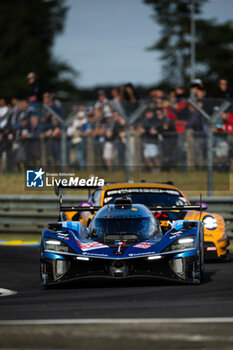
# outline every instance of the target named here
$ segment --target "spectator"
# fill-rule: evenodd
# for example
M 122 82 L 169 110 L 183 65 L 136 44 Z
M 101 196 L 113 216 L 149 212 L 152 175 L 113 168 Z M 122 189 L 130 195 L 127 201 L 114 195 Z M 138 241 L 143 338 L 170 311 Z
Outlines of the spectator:
M 112 88 L 110 92 L 110 93 L 112 100 L 113 103 L 118 106 L 120 103 L 120 97 L 118 88 Z
M 113 131 L 114 148 L 116 149 L 117 153 L 116 159 L 117 163 L 117 165 L 125 165 L 125 154 L 126 138 L 126 134 L 125 127 L 126 123 L 125 119 L 121 117 L 117 111 L 113 111 L 114 128 Z
M 17 130 L 16 128 L 15 135 L 15 143 L 14 147 L 15 155 L 15 162 L 19 171 L 23 171 L 24 168 L 28 161 L 28 150 L 27 148 L 31 146 L 28 142 L 28 138 L 30 137 L 29 124 L 29 119 L 27 114 L 26 113 L 24 114 L 22 113 L 18 121 Z
M 28 164 L 32 167 L 34 167 L 39 166 L 40 162 L 41 155 L 40 152 L 40 140 L 41 128 L 39 124 L 39 119 L 37 115 L 33 115 L 30 117 L 29 124 L 29 136 L 28 140 L 29 144 L 28 151 Z
M 91 130 L 92 128 L 91 134 L 93 138 L 93 147 L 95 151 L 95 160 L 96 164 L 98 167 L 102 167 L 104 165 L 103 160 L 103 147 L 105 139 L 104 137 L 105 131 L 105 121 L 103 117 L 103 112 L 99 109 L 95 109 L 94 112 L 94 120 L 91 125 Z
M 104 90 L 99 90 L 98 93 L 98 99 L 95 104 L 95 109 L 101 109 L 99 110 L 103 111 L 105 117 L 106 114 L 111 112 L 111 108 L 110 108 L 108 99 L 107 98 Z
M 155 172 L 159 172 L 160 170 L 160 163 L 159 156 L 160 154 L 158 144 L 159 139 L 158 138 L 158 132 L 155 127 L 157 120 L 152 110 L 147 110 L 141 123 L 138 128 L 139 134 L 142 138 L 143 148 L 143 154 L 146 165 L 149 170 Z
M 40 102 L 41 98 L 41 91 L 39 81 L 38 81 L 35 73 L 34 72 L 30 72 L 29 74 L 28 72 L 27 78 L 29 86 L 28 97 L 29 102 L 37 103 Z
M 8 117 L 9 107 L 8 107 L 4 98 L 0 98 L 0 130 L 4 128 L 6 126 L 8 121 Z
M 22 99 L 24 100 L 19 101 L 17 106 L 18 112 L 17 116 L 16 117 L 16 122 L 15 126 L 16 130 L 19 126 L 20 129 L 20 124 L 21 120 L 27 120 L 28 123 L 31 116 L 31 115 L 35 114 L 35 112 L 34 108 L 30 107 L 29 103 L 26 99 Z
M 215 95 L 215 98 L 223 99 L 227 99 L 231 98 L 231 94 L 228 87 L 228 83 L 227 79 L 226 79 L 220 78 L 222 79 L 219 79 L 218 85 L 218 89 Z
M 104 138 L 105 136 L 105 140 L 103 148 L 103 157 L 106 167 L 108 171 L 112 171 L 113 162 L 114 154 L 113 140 L 114 138 L 114 130 L 115 122 L 113 118 L 113 114 L 112 113 L 108 113 L 105 117 L 106 120 Z
M 84 111 L 79 111 L 76 117 L 72 122 L 68 130 L 68 134 L 72 136 L 71 139 L 71 144 L 75 146 L 77 155 L 77 160 L 81 170 L 85 170 L 87 165 L 86 158 L 86 139 L 89 134 L 90 129 L 90 125 Z
M 47 105 L 62 118 L 64 117 L 64 109 L 63 107 L 58 100 L 55 100 L 55 95 L 51 93 L 47 92 L 43 94 L 43 104 Z M 44 106 L 42 109 L 40 121 L 41 128 L 42 134 L 41 133 L 42 138 L 44 135 L 43 133 L 47 133 L 45 132 L 52 128 L 52 112 L 48 111 Z
M 198 93 L 200 90 L 204 90 L 204 87 L 202 81 L 199 79 L 195 79 L 191 82 L 190 87 L 190 94 L 192 98 L 192 99 L 197 100 L 198 98 Z
M 122 86 L 120 88 L 120 98 L 121 104 L 127 115 L 128 116 L 129 116 L 137 109 L 138 105 L 138 97 L 135 90 L 134 86 L 130 83 L 129 83 Z
M 233 114 L 225 112 L 224 111 L 221 115 L 221 119 L 218 123 L 213 129 L 214 135 L 214 139 L 217 161 L 217 166 L 220 170 L 226 168 L 224 167 L 228 164 L 229 158 L 230 157 L 232 157 L 233 149 L 233 143 L 232 139 L 233 133 Z
M 51 125 L 49 129 L 43 133 L 43 137 L 47 140 L 47 145 L 46 149 L 47 153 L 47 164 L 52 165 L 60 165 L 61 157 L 60 139 L 61 137 L 61 129 L 60 124 L 55 115 L 51 115 Z
M 187 125 L 187 130 L 190 129 L 193 131 L 194 144 L 193 142 L 194 149 L 193 152 L 194 152 L 193 159 L 193 166 L 198 167 L 199 167 L 203 166 L 204 162 L 204 137 L 203 120 L 201 114 L 196 110 L 195 110 L 193 106 L 189 104 L 188 110 L 189 110 Z
M 155 128 L 157 132 L 157 136 L 159 141 L 161 151 L 162 167 L 166 167 L 166 171 L 171 165 L 175 165 L 174 164 L 171 163 L 176 159 L 177 153 L 177 146 L 176 148 L 177 139 L 174 126 L 174 120 L 168 118 L 168 111 L 165 109 L 161 108 L 157 108 L 156 111 L 156 119 Z

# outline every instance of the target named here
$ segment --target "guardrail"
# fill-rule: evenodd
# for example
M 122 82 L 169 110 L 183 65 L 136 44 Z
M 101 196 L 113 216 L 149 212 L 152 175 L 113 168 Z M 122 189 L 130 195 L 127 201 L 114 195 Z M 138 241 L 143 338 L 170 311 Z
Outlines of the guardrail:
M 59 203 L 58 197 L 54 196 L 26 196 L 2 195 L 0 198 L 0 233 L 39 233 L 47 226 L 48 222 L 57 221 L 58 217 Z M 233 197 L 204 197 L 202 201 L 208 204 L 208 212 L 218 213 L 224 217 L 226 223 L 227 231 L 229 238 L 233 239 Z M 69 206 L 87 200 L 87 196 L 65 196 L 63 200 L 64 204 Z M 193 205 L 201 199 L 198 197 L 191 197 L 190 200 Z

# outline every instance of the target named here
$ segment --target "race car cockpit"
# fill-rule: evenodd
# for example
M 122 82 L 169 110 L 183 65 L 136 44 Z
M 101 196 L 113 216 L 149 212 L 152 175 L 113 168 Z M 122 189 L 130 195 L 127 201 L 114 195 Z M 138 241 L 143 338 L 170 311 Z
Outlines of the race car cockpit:
M 91 239 L 99 242 L 111 244 L 122 240 L 126 245 L 151 239 L 159 240 L 163 237 L 160 225 L 158 221 L 147 207 L 138 203 L 133 205 L 130 199 L 115 199 L 115 203 L 106 205 L 100 209 L 90 223 L 88 230 L 88 234 Z

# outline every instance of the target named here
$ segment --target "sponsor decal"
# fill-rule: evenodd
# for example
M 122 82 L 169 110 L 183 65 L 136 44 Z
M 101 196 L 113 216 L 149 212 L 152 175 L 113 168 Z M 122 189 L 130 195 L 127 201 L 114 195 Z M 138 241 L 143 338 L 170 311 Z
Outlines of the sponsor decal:
M 147 249 L 151 247 L 153 244 L 152 242 L 142 242 L 133 246 L 135 248 Z
M 178 231 L 176 232 L 171 232 L 170 235 L 172 235 L 168 238 L 173 239 L 177 237 L 180 237 L 182 233 L 182 231 Z
M 41 167 L 39 170 L 27 170 L 26 173 L 26 187 L 31 188 L 39 188 L 44 187 L 44 172 Z
M 149 256 L 153 254 L 156 254 L 156 252 L 152 252 L 154 251 L 150 252 L 145 252 L 137 253 L 133 253 L 127 254 L 131 257 L 136 256 Z
M 105 196 L 107 197 L 122 193 L 122 191 L 126 191 L 130 194 L 131 193 L 164 193 L 174 195 L 180 195 L 180 193 L 178 191 L 169 189 L 153 188 L 126 188 L 122 189 L 118 189 L 112 190 L 107 191 Z
M 93 253 L 92 252 L 88 253 L 84 252 L 83 255 L 93 256 L 102 257 L 108 257 L 108 255 L 107 254 L 103 254 Z
M 82 243 L 81 243 L 77 241 L 79 246 L 83 251 L 87 251 L 95 249 L 105 248 L 109 248 L 107 246 L 103 244 L 98 242 Z

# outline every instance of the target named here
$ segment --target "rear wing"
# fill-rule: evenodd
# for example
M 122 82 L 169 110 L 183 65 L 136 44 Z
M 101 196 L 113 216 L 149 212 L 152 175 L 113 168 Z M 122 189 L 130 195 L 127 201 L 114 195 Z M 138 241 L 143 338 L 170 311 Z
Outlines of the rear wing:
M 162 211 L 175 210 L 173 211 L 182 210 L 201 210 L 201 206 L 197 205 L 186 205 L 182 206 L 159 206 L 147 207 L 149 210 L 154 211 Z M 88 211 L 93 212 L 97 211 L 103 207 L 104 206 L 62 206 L 61 204 L 60 209 L 61 212 L 72 211 L 76 212 L 79 211 Z M 109 204 L 105 204 L 106 207 Z
M 55 192 L 58 196 L 60 193 L 60 201 L 59 200 L 60 208 L 59 213 L 61 219 L 62 212 L 81 212 L 88 211 L 93 213 L 94 212 L 98 211 L 103 206 L 63 206 L 62 203 L 62 196 L 60 192 L 60 188 L 73 189 L 89 189 L 87 190 L 95 189 L 103 187 L 98 185 L 96 186 L 78 186 L 74 185 L 68 186 L 63 185 L 60 183 L 58 187 L 55 183 L 55 187 L 54 185 Z M 196 210 L 200 211 L 200 217 L 201 219 L 202 211 L 202 195 L 200 195 L 200 203 L 197 204 L 199 205 L 195 205 L 163 206 L 149 206 L 148 209 L 152 211 L 178 211 L 185 210 L 183 211 L 192 210 Z M 127 189 L 126 191 L 122 191 L 123 197 L 124 198 L 126 198 L 127 194 Z M 124 201 L 121 206 L 124 207 Z M 119 205 L 121 203 L 118 203 L 118 207 Z M 90 197 L 90 193 L 89 191 L 89 195 Z M 104 204 L 107 205 L 109 204 Z

